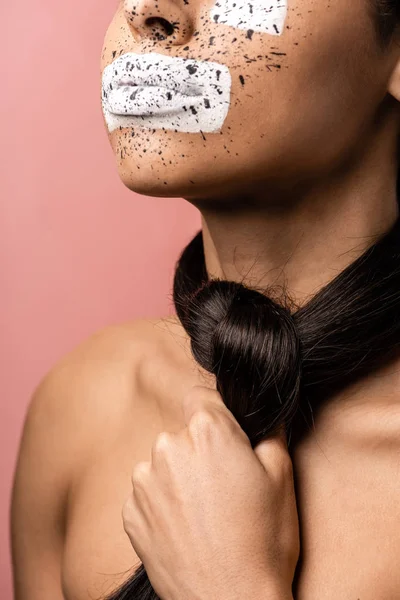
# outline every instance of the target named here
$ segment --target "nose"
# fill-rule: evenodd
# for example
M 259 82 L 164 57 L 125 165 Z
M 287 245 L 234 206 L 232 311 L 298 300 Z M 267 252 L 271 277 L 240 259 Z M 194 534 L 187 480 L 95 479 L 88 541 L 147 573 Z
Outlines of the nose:
M 160 41 L 167 40 L 168 44 L 175 45 L 186 44 L 193 34 L 194 27 L 193 22 L 188 9 L 177 3 L 182 0 L 125 0 L 123 8 L 126 19 L 134 37 L 138 41 L 145 39 L 150 39 L 154 41 Z

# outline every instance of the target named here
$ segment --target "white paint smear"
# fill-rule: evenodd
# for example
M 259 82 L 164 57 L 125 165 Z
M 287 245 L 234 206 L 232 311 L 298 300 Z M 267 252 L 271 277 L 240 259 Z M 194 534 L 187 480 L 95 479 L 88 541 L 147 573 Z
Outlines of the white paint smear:
M 210 12 L 211 19 L 218 24 L 222 24 L 229 25 L 236 28 L 264 32 L 273 35 L 282 35 L 287 13 L 287 0 L 250 0 L 246 1 L 242 0 L 217 0 Z
M 120 127 L 161 128 L 186 132 L 216 132 L 221 129 L 229 109 L 230 103 L 231 77 L 228 66 L 216 62 L 202 61 L 168 56 L 153 52 L 143 54 L 127 53 L 120 56 L 104 69 L 102 80 L 102 106 L 107 125 L 110 132 Z

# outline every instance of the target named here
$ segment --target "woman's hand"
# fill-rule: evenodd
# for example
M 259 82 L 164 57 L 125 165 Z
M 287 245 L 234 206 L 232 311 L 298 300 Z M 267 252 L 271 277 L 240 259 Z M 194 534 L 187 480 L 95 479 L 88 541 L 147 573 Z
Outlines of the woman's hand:
M 153 588 L 162 600 L 208 600 L 239 599 L 286 600 L 292 598 L 291 587 L 300 548 L 298 520 L 291 463 L 284 434 L 262 442 L 253 450 L 248 438 L 222 400 L 218 391 L 196 385 L 185 398 L 183 405 L 186 427 L 178 433 L 160 432 L 153 446 L 151 461 L 136 463 L 132 476 L 133 490 L 123 507 L 124 527 L 136 552 L 143 563 Z

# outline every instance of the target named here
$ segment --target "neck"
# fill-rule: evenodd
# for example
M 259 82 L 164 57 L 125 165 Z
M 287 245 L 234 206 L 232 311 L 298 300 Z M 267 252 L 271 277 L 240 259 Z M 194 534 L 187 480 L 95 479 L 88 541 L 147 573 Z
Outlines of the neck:
M 398 165 L 395 148 L 372 140 L 363 155 L 329 176 L 306 185 L 291 188 L 290 192 L 275 189 L 261 194 L 232 196 L 229 202 L 195 202 L 201 210 L 206 267 L 210 277 L 238 281 L 254 288 L 283 287 L 299 307 L 356 259 L 380 237 L 388 231 L 397 219 L 399 211 L 396 194 L 396 185 Z

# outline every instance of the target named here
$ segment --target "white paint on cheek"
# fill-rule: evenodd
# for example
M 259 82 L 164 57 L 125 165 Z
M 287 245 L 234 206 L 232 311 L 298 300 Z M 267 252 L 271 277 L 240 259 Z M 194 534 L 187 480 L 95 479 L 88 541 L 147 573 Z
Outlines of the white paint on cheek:
M 218 24 L 222 24 L 229 25 L 236 28 L 264 32 L 273 35 L 282 35 L 287 13 L 287 0 L 217 0 L 210 12 L 211 19 Z
M 107 126 L 110 132 L 120 127 L 158 128 L 186 132 L 219 132 L 227 115 L 230 104 L 231 76 L 228 66 L 215 62 L 187 59 L 151 52 L 146 54 L 128 53 L 120 56 L 104 69 L 102 80 L 102 106 Z

